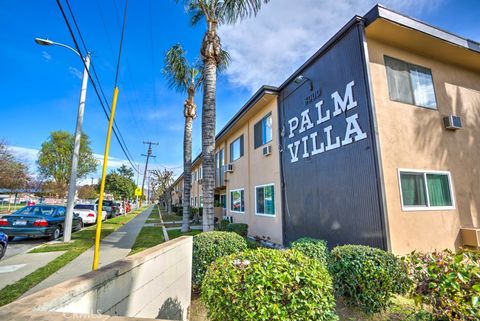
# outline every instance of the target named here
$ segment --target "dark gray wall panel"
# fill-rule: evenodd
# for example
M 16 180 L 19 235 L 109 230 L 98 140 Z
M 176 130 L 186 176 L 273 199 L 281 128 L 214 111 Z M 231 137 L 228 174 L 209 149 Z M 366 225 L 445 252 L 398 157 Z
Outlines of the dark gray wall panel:
M 301 72 L 305 76 L 313 81 L 315 91 L 321 89 L 320 95 L 307 104 L 305 100 L 312 92 L 308 80 L 296 85 L 293 80 L 283 88 L 280 97 L 280 126 L 282 134 L 282 149 L 281 158 L 284 193 L 284 234 L 286 244 L 302 236 L 308 236 L 326 240 L 331 247 L 341 244 L 364 244 L 381 248 L 386 248 L 384 224 L 382 220 L 375 160 L 373 136 L 370 119 L 371 115 L 368 103 L 366 75 L 362 58 L 361 25 L 357 23 L 341 38 Z M 303 158 L 303 141 L 299 144 L 298 161 L 291 163 L 291 154 L 288 146 L 311 133 L 318 132 L 317 146 L 327 138 L 323 134 L 325 126 L 332 126 L 332 139 L 338 135 L 341 141 L 345 135 L 347 117 L 355 115 L 362 132 L 366 134 L 365 138 L 329 151 Z M 358 105 L 334 117 L 334 101 L 331 96 L 335 91 L 344 98 L 346 85 L 354 80 L 353 99 Z M 301 113 L 308 108 L 314 126 L 302 133 L 296 132 L 294 138 L 289 138 L 289 120 L 296 116 L 301 121 Z M 317 110 L 314 105 L 322 99 L 324 112 L 329 109 L 331 119 L 321 124 L 317 124 Z M 312 141 L 308 139 L 308 149 L 312 150 Z

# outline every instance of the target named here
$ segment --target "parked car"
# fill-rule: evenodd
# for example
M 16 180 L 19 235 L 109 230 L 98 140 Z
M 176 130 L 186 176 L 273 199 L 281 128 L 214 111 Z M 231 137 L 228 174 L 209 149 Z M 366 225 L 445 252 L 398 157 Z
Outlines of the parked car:
M 118 210 L 118 214 L 121 215 L 125 214 L 125 210 L 123 206 L 123 202 L 117 202 L 116 201 L 115 206 Z
M 113 200 L 103 200 L 102 205 L 102 212 L 104 209 L 107 213 L 107 218 L 111 218 L 116 216 L 118 212 L 118 211 Z M 100 200 L 98 200 L 94 203 L 98 205 L 98 201 Z
M 50 205 L 36 205 L 24 207 L 9 215 L 6 215 L 0 218 L 0 231 L 8 235 L 8 241 L 12 241 L 15 236 L 34 237 L 47 237 L 51 240 L 58 238 L 63 232 L 66 209 L 66 206 Z M 83 226 L 83 221 L 79 215 L 74 215 L 72 225 L 72 231 L 79 231 Z
M 8 244 L 8 238 L 6 234 L 1 232 L 0 233 L 0 260 L 3 257 L 6 251 Z
M 74 213 L 76 213 L 81 217 L 84 224 L 95 224 L 97 219 L 98 207 L 98 205 L 92 204 L 76 204 L 74 207 Z M 102 221 L 106 220 L 107 215 L 106 211 L 102 209 Z

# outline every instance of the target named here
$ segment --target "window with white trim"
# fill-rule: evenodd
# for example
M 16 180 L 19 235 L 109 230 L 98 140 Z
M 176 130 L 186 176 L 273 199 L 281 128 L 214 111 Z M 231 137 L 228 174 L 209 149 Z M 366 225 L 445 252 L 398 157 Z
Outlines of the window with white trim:
M 275 216 L 275 197 L 274 184 L 269 184 L 267 185 L 255 186 L 256 213 L 258 215 L 262 215 Z
M 454 199 L 452 191 L 452 186 L 450 172 L 422 171 L 399 170 L 399 176 L 402 204 L 403 210 L 442 209 L 454 209 Z
M 230 190 L 230 211 L 233 212 L 240 213 L 244 213 L 245 211 L 244 198 L 244 189 L 238 189 L 234 190 Z

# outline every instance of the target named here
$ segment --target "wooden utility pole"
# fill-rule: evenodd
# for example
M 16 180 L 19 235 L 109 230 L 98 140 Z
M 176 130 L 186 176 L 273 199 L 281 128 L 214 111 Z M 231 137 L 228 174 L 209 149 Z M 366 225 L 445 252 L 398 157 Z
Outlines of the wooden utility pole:
M 143 154 L 141 155 L 147 157 L 146 160 L 145 166 L 143 179 L 142 184 L 142 194 L 140 200 L 140 207 L 142 206 L 142 202 L 144 194 L 144 187 L 147 173 L 149 158 L 151 157 L 155 158 L 157 156 L 152 155 L 152 145 L 157 145 L 160 143 L 156 142 L 149 142 L 151 141 L 145 142 L 144 140 L 143 144 L 148 145 L 147 154 Z

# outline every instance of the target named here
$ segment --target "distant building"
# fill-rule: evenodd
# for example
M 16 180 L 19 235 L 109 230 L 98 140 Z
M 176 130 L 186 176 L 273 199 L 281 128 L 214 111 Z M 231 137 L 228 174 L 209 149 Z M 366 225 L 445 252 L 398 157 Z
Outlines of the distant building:
M 380 6 L 376 6 L 363 17 L 355 16 L 278 88 L 264 86 L 249 100 L 216 136 L 216 198 L 220 216 L 231 217 L 233 221 L 249 223 L 249 234 L 285 245 L 303 235 L 327 240 L 330 246 L 349 243 L 370 245 L 402 254 L 414 250 L 453 249 L 463 245 L 461 228 L 480 227 L 480 45 Z M 201 157 L 193 162 L 192 206 L 201 207 L 203 202 L 201 183 Z M 182 176 L 175 183 L 176 194 L 181 195 Z

